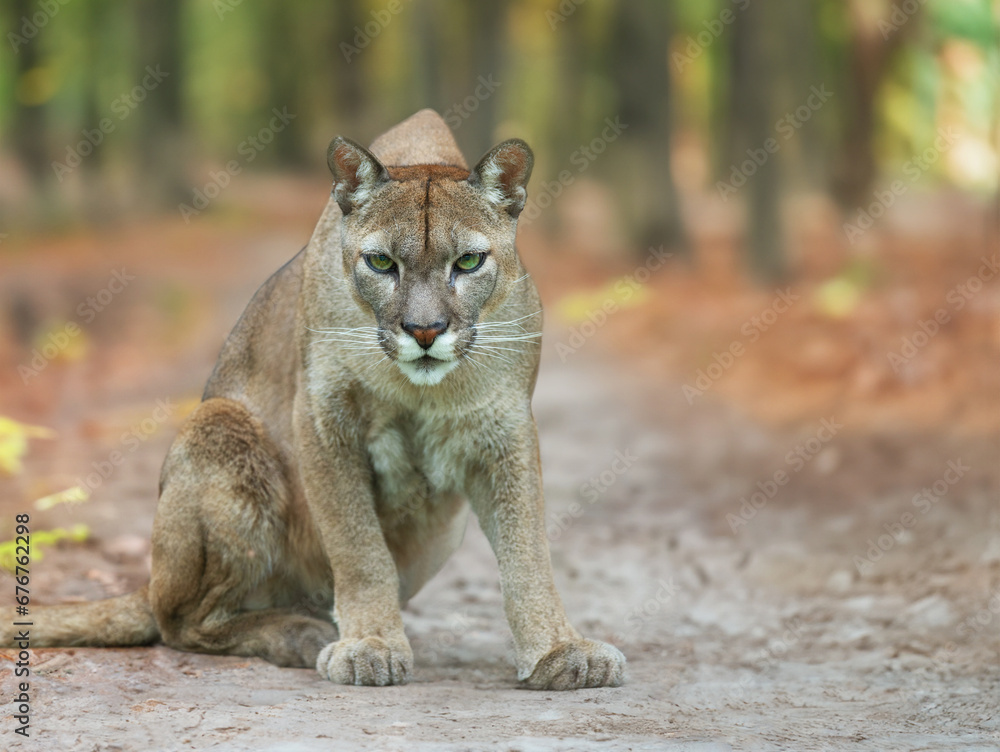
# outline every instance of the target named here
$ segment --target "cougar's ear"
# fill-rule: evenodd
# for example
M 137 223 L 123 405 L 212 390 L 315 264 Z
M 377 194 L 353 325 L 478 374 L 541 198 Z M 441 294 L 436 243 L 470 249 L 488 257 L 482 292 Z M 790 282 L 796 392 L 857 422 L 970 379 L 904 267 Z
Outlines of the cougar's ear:
M 513 217 L 517 217 L 524 207 L 526 199 L 526 186 L 533 167 L 533 154 L 529 146 L 521 139 L 511 139 L 501 143 L 488 152 L 479 162 L 468 179 L 469 183 L 481 190 L 491 202 L 503 208 Z
M 350 140 L 342 137 L 337 137 L 330 143 L 327 156 L 328 164 L 335 181 L 333 195 L 345 216 L 355 209 L 363 205 L 377 188 L 390 180 L 388 172 L 378 159 L 365 148 Z

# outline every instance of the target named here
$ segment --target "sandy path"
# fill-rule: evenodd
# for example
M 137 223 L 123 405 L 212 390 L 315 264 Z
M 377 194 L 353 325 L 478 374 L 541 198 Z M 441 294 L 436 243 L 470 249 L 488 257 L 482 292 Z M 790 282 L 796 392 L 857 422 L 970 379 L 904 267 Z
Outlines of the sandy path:
M 836 437 L 815 444 L 819 423 L 794 432 L 770 432 L 707 402 L 690 409 L 676 386 L 653 383 L 631 364 L 616 363 L 598 339 L 562 364 L 553 348 L 564 333 L 555 328 L 547 337 L 546 358 L 535 402 L 541 432 L 554 565 L 567 609 L 581 632 L 618 643 L 631 661 L 625 688 L 541 694 L 516 689 L 493 556 L 474 521 L 460 550 L 403 614 L 417 659 L 416 681 L 409 686 L 379 689 L 333 686 L 308 670 L 279 669 L 257 660 L 181 654 L 162 647 L 128 650 L 41 650 L 33 655 L 32 739 L 25 744 L 15 737 L 9 704 L 0 720 L 0 748 L 51 750 L 583 750 L 1000 750 L 1000 513 L 997 506 L 997 441 L 933 436 L 870 436 L 839 428 Z M 143 581 L 158 467 L 172 429 L 143 444 L 93 501 L 71 513 L 91 525 L 96 539 L 88 546 L 49 552 L 35 570 L 37 603 L 108 594 Z M 789 477 L 759 511 L 730 527 L 741 501 L 781 470 Z M 938 480 L 956 458 L 970 468 L 923 512 L 912 503 L 913 495 Z M 908 511 L 915 517 L 862 575 L 853 560 Z M 184 363 L 161 381 L 194 389 L 202 376 Z M 100 459 L 101 452 L 67 442 L 38 462 L 77 452 Z M 800 446 L 818 447 L 799 468 L 785 456 Z M 13 685 L 8 663 L 0 674 L 3 697 L 10 698 Z

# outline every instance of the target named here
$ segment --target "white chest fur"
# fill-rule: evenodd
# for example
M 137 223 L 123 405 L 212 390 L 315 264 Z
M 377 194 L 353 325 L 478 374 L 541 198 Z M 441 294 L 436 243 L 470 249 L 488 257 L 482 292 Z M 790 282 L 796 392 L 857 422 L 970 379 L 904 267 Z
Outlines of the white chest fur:
M 463 492 L 470 439 L 452 420 L 413 413 L 396 413 L 372 426 L 367 438 L 367 448 L 374 475 L 376 500 L 380 513 L 390 515 L 401 514 L 417 514 L 443 497 Z

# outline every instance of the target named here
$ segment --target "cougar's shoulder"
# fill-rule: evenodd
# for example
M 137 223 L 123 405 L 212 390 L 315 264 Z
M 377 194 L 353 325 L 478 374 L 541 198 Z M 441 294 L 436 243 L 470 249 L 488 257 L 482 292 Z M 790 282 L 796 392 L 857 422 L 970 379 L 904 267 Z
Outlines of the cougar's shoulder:
M 289 423 L 290 406 L 294 397 L 299 365 L 296 347 L 296 323 L 306 253 L 302 250 L 273 274 L 256 292 L 226 340 L 204 392 L 203 399 L 219 397 L 233 399 L 244 404 L 268 426 L 282 426 Z

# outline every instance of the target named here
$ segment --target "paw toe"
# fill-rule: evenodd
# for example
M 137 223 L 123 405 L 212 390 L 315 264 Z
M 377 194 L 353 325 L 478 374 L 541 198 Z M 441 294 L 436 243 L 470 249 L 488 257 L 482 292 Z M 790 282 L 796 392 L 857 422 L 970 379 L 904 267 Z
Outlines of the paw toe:
M 321 676 L 335 683 L 362 686 L 386 686 L 392 684 L 403 684 L 409 682 L 412 660 L 407 649 L 391 647 L 383 638 L 369 637 L 363 639 L 341 640 L 326 646 L 320 653 L 317 662 L 317 669 Z
M 618 649 L 605 643 L 591 640 L 580 640 L 561 644 L 549 652 L 536 666 L 532 674 L 524 683 L 528 688 L 551 690 L 568 690 L 580 688 L 613 687 L 621 686 L 624 680 L 625 657 Z

